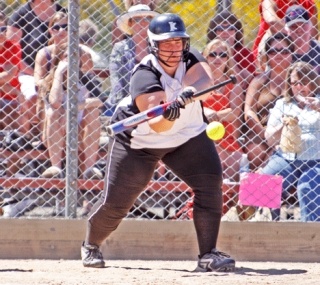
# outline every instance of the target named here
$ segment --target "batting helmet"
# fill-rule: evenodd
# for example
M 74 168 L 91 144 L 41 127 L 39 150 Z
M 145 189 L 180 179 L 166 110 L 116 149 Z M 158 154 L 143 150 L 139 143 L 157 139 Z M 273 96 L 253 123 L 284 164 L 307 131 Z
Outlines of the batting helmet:
M 169 39 L 176 38 L 181 38 L 183 41 L 183 46 L 182 55 L 179 61 L 183 60 L 189 52 L 190 44 L 190 36 L 186 33 L 186 29 L 183 20 L 178 15 L 170 13 L 165 13 L 157 16 L 151 21 L 148 30 L 148 37 L 150 48 L 151 53 L 155 55 L 158 59 L 159 57 L 158 42 Z

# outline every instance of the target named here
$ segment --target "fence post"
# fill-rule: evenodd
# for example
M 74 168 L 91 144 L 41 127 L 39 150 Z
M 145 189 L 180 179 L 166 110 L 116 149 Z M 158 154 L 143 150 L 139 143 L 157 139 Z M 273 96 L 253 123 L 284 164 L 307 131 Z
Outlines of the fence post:
M 68 5 L 68 80 L 67 84 L 68 88 L 67 93 L 67 130 L 66 153 L 66 206 L 65 217 L 69 217 L 76 218 L 77 200 L 77 189 L 78 167 L 78 124 L 77 120 L 78 110 L 78 101 L 77 97 L 79 78 L 79 27 L 80 7 L 79 0 L 69 0 Z

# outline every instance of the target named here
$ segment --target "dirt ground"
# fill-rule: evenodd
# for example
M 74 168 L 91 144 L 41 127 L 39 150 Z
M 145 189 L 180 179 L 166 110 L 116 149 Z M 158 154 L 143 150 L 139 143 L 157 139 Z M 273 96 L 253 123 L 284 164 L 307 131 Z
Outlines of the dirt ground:
M 98 284 L 127 285 L 131 284 L 142 285 L 201 285 L 205 284 L 230 285 L 242 285 L 246 284 L 253 285 L 261 284 L 268 285 L 272 284 L 291 285 L 295 284 L 314 285 L 319 284 L 320 276 L 320 263 L 285 263 L 263 262 L 237 262 L 235 273 L 194 273 L 192 272 L 196 265 L 194 261 L 166 261 L 114 260 L 106 261 L 106 267 L 102 269 L 94 269 L 82 267 L 81 261 L 59 260 L 0 260 L 0 285 L 12 284 L 35 285 L 59 285 Z

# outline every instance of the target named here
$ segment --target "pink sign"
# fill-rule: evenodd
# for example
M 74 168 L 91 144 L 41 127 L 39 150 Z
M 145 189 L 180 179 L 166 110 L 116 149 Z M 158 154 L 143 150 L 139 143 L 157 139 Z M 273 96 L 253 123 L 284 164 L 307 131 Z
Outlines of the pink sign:
M 275 208 L 280 208 L 281 204 L 282 182 L 282 176 L 276 175 L 271 175 L 255 173 L 244 173 L 240 180 L 239 199 L 240 205 L 253 206 Z

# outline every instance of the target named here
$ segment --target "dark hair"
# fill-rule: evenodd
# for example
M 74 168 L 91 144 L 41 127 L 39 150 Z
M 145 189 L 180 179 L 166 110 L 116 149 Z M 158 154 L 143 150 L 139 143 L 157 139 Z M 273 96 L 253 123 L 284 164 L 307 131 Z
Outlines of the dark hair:
M 292 38 L 288 35 L 284 33 L 280 32 L 273 35 L 272 35 L 266 40 L 265 45 L 265 54 L 268 54 L 269 49 L 270 51 L 271 46 L 274 41 L 279 41 L 283 40 L 287 43 L 289 50 L 293 53 L 295 49 L 294 46 Z
M 235 15 L 227 11 L 223 11 L 223 12 L 216 14 L 210 21 L 209 26 L 207 30 L 207 43 L 211 41 L 217 37 L 215 30 L 215 28 L 219 25 L 223 23 L 228 23 L 234 25 L 237 31 L 236 31 L 235 39 L 236 38 L 235 48 L 242 47 L 244 42 L 243 29 L 242 23 L 240 21 Z
M 297 77 L 302 81 L 306 82 L 306 84 L 310 84 L 310 89 L 312 93 L 313 97 L 314 96 L 320 93 L 320 78 L 314 67 L 310 64 L 306 62 L 300 61 L 296 61 L 298 62 L 293 63 L 288 69 L 286 77 L 286 82 L 284 95 L 284 99 L 287 103 L 288 102 L 292 101 L 294 95 L 293 94 L 292 90 L 291 77 L 292 73 L 296 73 Z

